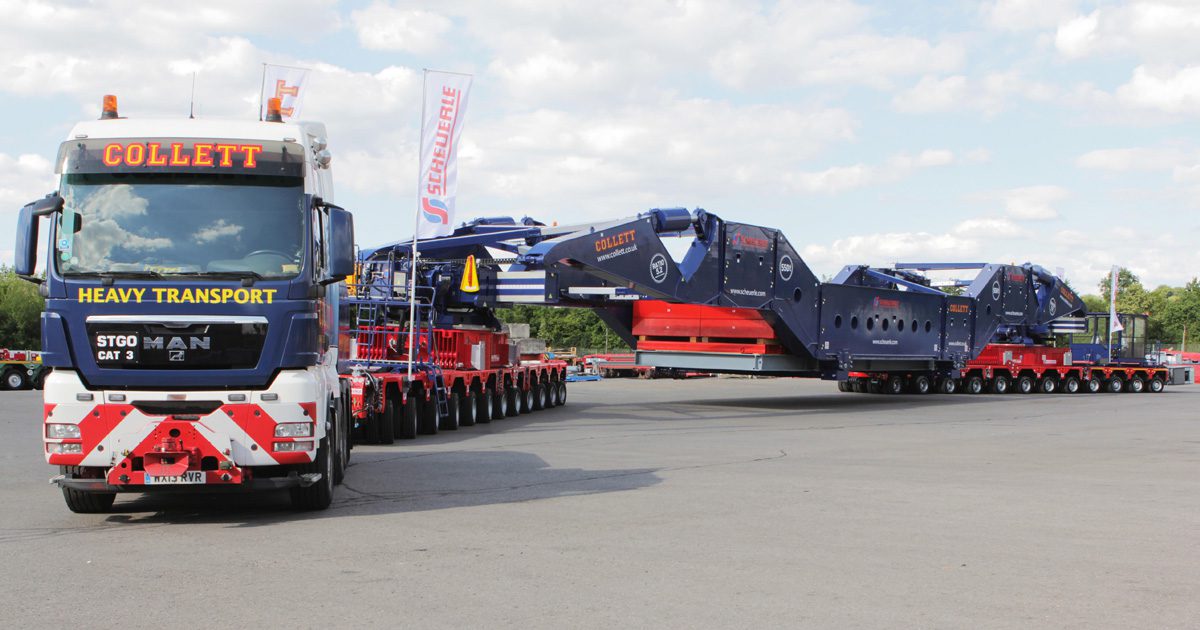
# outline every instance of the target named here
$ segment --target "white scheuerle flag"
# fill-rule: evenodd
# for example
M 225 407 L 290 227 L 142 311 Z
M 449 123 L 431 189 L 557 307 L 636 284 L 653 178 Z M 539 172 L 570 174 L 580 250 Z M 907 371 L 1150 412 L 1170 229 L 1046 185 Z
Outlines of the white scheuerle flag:
M 1110 326 L 1109 335 L 1125 330 L 1120 322 L 1116 308 L 1116 302 L 1118 290 L 1119 267 L 1115 265 L 1112 267 L 1111 278 L 1110 305 Z
M 268 101 L 272 98 L 279 98 L 281 102 L 281 116 L 284 121 L 300 119 L 305 90 L 304 86 L 309 70 L 304 68 L 268 64 L 264 64 L 260 103 L 260 119 L 266 119 Z
M 424 93 L 416 238 L 426 238 L 448 235 L 453 231 L 457 176 L 457 155 L 472 79 L 472 75 L 426 70 L 424 77 Z

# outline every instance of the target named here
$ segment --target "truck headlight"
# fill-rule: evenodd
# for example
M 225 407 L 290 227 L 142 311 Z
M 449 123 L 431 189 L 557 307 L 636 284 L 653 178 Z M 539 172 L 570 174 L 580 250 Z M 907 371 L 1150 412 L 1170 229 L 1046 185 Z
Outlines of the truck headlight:
M 48 454 L 82 454 L 82 445 L 78 443 L 50 443 L 46 445 Z
M 62 424 L 52 423 L 46 425 L 46 437 L 52 439 L 80 439 L 81 435 L 79 426 L 75 424 Z
M 300 423 L 281 423 L 276 425 L 274 436 L 278 438 L 283 438 L 312 437 L 313 433 L 313 425 L 310 421 Z
M 312 451 L 314 447 L 314 442 L 310 441 L 297 441 L 293 442 L 274 442 L 274 451 L 279 452 L 305 452 Z

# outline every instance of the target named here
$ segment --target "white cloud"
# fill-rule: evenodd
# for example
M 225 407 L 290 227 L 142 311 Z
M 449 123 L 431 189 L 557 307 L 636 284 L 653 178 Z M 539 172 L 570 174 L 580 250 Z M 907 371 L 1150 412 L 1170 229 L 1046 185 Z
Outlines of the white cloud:
M 956 225 L 953 230 L 954 234 L 962 237 L 981 238 L 1008 238 L 1018 236 L 1024 233 L 1021 227 L 1011 220 L 1003 217 L 981 217 L 965 220 Z
M 1127 171 L 1172 169 L 1185 159 L 1185 153 L 1177 148 L 1157 148 L 1133 147 L 1131 148 L 1101 149 L 1088 152 L 1078 157 L 1075 165 L 1084 168 L 1122 172 Z
M 1069 58 L 1078 58 L 1100 54 L 1133 53 L 1148 61 L 1156 63 L 1195 62 L 1200 54 L 1200 43 L 1194 35 L 1200 27 L 1200 5 L 1190 0 L 1148 0 L 1103 6 L 1085 15 L 1080 14 L 1062 22 L 1057 29 L 1055 43 L 1060 53 Z
M 988 24 L 994 28 L 1003 30 L 1020 31 L 1038 29 L 1056 26 L 1063 19 L 1070 16 L 1078 3 L 1077 0 L 995 0 L 984 5 L 983 12 Z
M 40 198 L 54 189 L 53 164 L 43 156 L 34 154 L 23 154 L 16 157 L 0 152 L 0 213 L 13 213 L 26 204 Z
M 1052 204 L 1067 198 L 1069 194 L 1067 190 L 1058 186 L 1044 185 L 1010 189 L 1001 193 L 1005 206 L 1005 210 L 1008 215 L 1014 218 L 1026 220 L 1047 220 L 1057 218 L 1058 213 Z
M 364 9 L 353 11 L 351 17 L 359 40 L 363 47 L 373 50 L 415 52 L 427 52 L 435 49 L 445 32 L 449 30 L 452 24 L 450 19 L 442 15 L 422 10 L 401 8 L 382 2 L 375 2 Z
M 1135 68 L 1131 80 L 1117 89 L 1116 93 L 1119 100 L 1125 105 L 1137 108 L 1155 109 L 1173 114 L 1191 114 L 1200 113 L 1200 65 L 1180 68 L 1165 67 L 1161 68 L 1149 68 L 1143 65 Z
M 924 113 L 952 111 L 966 109 L 980 111 L 989 115 L 994 115 L 1007 108 L 1012 100 L 1016 98 L 1034 101 L 1048 101 L 1056 96 L 1058 89 L 1051 85 L 1026 79 L 1014 71 L 1000 73 L 991 73 L 978 78 L 973 78 L 963 75 L 940 77 L 928 75 L 921 78 L 916 85 L 893 95 L 892 103 L 897 110 L 910 113 Z

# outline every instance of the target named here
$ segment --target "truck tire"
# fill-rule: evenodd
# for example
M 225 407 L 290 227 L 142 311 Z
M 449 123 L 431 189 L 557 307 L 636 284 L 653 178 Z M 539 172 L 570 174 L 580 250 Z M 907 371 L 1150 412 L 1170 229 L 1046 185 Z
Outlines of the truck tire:
M 557 393 L 557 389 L 555 382 L 547 380 L 544 384 L 546 391 L 546 408 L 558 407 Z
M 110 511 L 115 500 L 115 493 L 84 492 L 63 487 L 62 492 L 66 505 L 72 512 L 88 514 L 93 513 L 106 513 Z M 62 473 L 76 475 L 83 472 L 83 467 L 62 467 Z
M 957 379 L 948 377 L 942 379 L 939 385 L 939 391 L 944 394 L 952 394 L 956 392 L 958 388 L 958 383 Z
M 565 381 L 557 381 L 558 397 L 558 404 L 561 406 L 566 404 L 567 396 L 567 387 Z
M 903 393 L 905 386 L 904 380 L 900 377 L 895 375 L 890 375 L 885 383 L 885 391 L 890 394 L 899 394 Z
M 1088 393 L 1097 393 L 1101 391 L 1103 384 L 1100 378 L 1094 376 L 1086 382 L 1086 386 Z
M 521 403 L 520 407 L 521 413 L 526 414 L 532 412 L 534 409 L 534 395 L 533 386 L 521 392 Z
M 43 390 L 45 379 L 51 368 L 39 367 L 30 381 L 30 387 L 36 390 Z
M 388 395 L 384 406 L 384 410 L 382 414 L 374 414 L 378 428 L 378 443 L 388 445 L 394 443 L 396 434 L 399 429 L 399 423 L 398 412 L 395 395 Z
M 419 410 L 418 427 L 419 433 L 423 435 L 436 435 L 439 427 L 438 408 L 437 400 L 434 396 L 429 399 L 424 401 Z
M 1045 394 L 1051 394 L 1058 390 L 1058 380 L 1051 376 L 1045 376 L 1038 383 L 1038 392 Z
M 1010 391 L 1011 382 L 1007 375 L 1003 374 L 998 374 L 992 379 L 990 390 L 996 394 L 1004 394 Z
M 491 398 L 492 420 L 500 420 L 508 416 L 507 403 L 507 398 L 505 394 L 502 390 L 493 390 L 488 393 Z
M 1105 383 L 1105 390 L 1110 393 L 1118 393 L 1124 391 L 1124 381 L 1120 376 L 1114 375 Z
M 468 427 L 476 425 L 476 406 L 470 393 L 458 391 L 459 399 L 459 404 L 460 414 L 459 418 L 460 426 Z
M 1079 392 L 1081 388 L 1081 384 L 1078 378 L 1074 376 L 1069 376 L 1062 381 L 1060 388 L 1061 391 L 1068 394 L 1074 394 Z
M 334 452 L 334 485 L 339 485 L 343 482 L 346 470 L 348 445 L 346 440 L 345 419 L 341 412 L 342 408 L 340 400 L 330 397 L 327 413 L 328 423 L 335 427 Z
M 28 383 L 27 378 L 23 369 L 11 367 L 4 372 L 2 377 L 4 389 L 11 391 L 25 389 Z
M 912 392 L 919 395 L 922 395 L 930 393 L 932 389 L 932 383 L 930 377 L 922 374 L 913 378 L 911 385 Z
M 1149 384 L 1148 391 L 1152 393 L 1161 393 L 1165 388 L 1165 383 L 1163 379 L 1156 377 L 1150 379 Z
M 837 388 L 839 392 L 851 392 L 852 388 L 851 384 L 847 381 L 837 381 Z
M 1135 375 L 1134 377 L 1129 380 L 1127 385 L 1129 393 L 1141 393 L 1145 391 L 1145 380 L 1140 376 Z
M 544 409 L 545 407 L 546 400 L 544 384 L 539 382 L 531 386 L 530 390 L 533 397 L 532 408 L 535 411 Z
M 319 472 L 322 476 L 320 480 L 307 487 L 295 487 L 290 489 L 292 508 L 299 510 L 311 511 L 327 509 L 331 503 L 334 485 L 334 469 L 328 436 L 319 442 L 316 460 L 303 468 L 305 473 Z
M 521 412 L 520 404 L 521 398 L 521 391 L 515 387 L 508 386 L 505 391 L 507 417 L 513 417 L 518 416 Z
M 984 389 L 984 383 L 982 377 L 978 375 L 972 375 L 965 380 L 964 393 L 975 395 L 983 393 Z
M 851 384 L 852 391 L 855 393 L 868 393 L 867 384 L 860 379 L 855 381 Z
M 1032 394 L 1035 390 L 1035 382 L 1033 378 L 1027 375 L 1021 375 L 1016 382 L 1016 392 L 1022 394 Z
M 441 424 L 440 429 L 444 431 L 453 431 L 459 428 L 461 421 L 461 398 L 458 392 L 451 392 L 448 398 L 448 413 L 446 417 L 441 419 Z
M 481 423 L 490 423 L 492 418 L 492 401 L 490 396 L 484 391 L 478 390 L 474 390 L 471 395 L 476 407 L 476 422 Z
M 411 440 L 417 437 L 421 419 L 422 407 L 427 403 L 423 399 L 423 391 L 414 391 L 408 396 L 407 401 L 396 409 L 396 417 L 399 421 L 396 427 L 397 437 L 404 440 Z

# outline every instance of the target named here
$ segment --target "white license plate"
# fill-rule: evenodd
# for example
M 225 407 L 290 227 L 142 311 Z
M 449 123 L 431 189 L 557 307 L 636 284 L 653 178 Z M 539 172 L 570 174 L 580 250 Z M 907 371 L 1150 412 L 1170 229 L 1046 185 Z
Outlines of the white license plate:
M 178 476 L 166 476 L 144 475 L 145 485 L 172 485 L 195 484 L 201 484 L 205 483 L 205 473 L 202 471 L 188 471 Z

